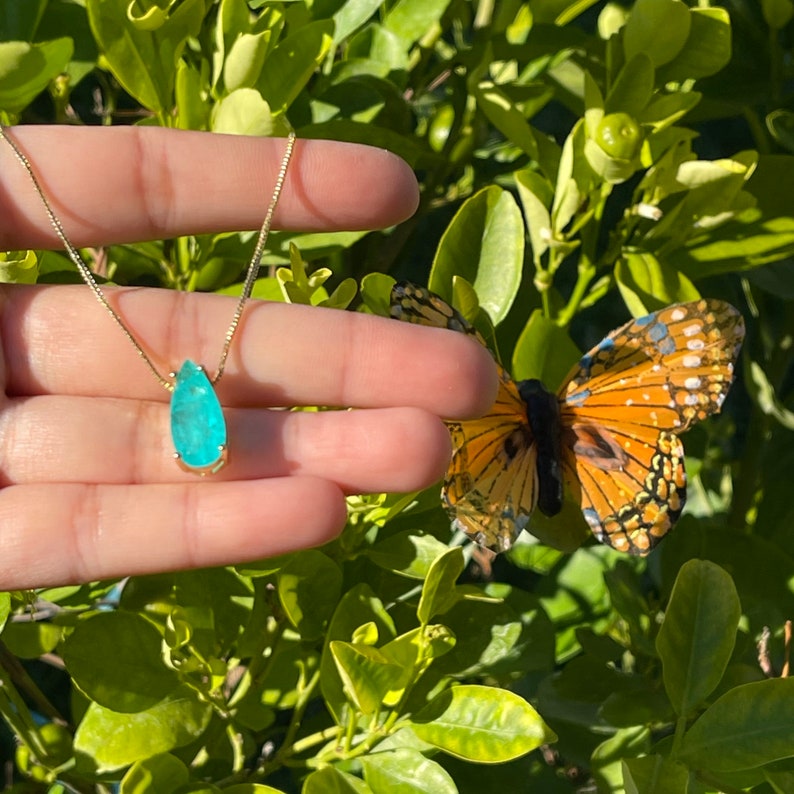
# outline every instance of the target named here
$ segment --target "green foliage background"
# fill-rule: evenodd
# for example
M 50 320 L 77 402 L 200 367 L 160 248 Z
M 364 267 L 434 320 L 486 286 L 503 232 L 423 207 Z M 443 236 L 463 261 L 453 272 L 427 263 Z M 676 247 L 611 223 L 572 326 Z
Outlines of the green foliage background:
M 382 233 L 274 234 L 256 296 L 384 313 L 394 276 L 425 282 L 479 325 L 517 378 L 538 377 L 554 388 L 578 353 L 628 316 L 701 295 L 727 298 L 742 311 L 749 327 L 738 381 L 722 415 L 687 434 L 690 505 L 674 533 L 646 560 L 629 559 L 587 540 L 575 508 L 552 521 L 539 517 L 515 548 L 492 563 L 451 534 L 435 488 L 421 494 L 351 497 L 349 524 L 338 542 L 250 566 L 144 577 L 2 597 L 0 705 L 15 762 L 13 791 L 229 792 L 376 792 L 588 791 L 654 794 L 794 791 L 794 681 L 784 676 L 785 622 L 794 612 L 791 371 L 794 290 L 792 0 L 736 0 L 718 5 L 649 0 L 624 5 L 572 0 L 294 0 L 0 0 L 0 119 L 5 123 L 149 124 L 241 134 L 281 134 L 292 125 L 301 137 L 358 141 L 388 148 L 408 160 L 421 178 L 422 202 L 413 220 Z M 250 233 L 111 247 L 105 253 L 112 282 L 234 292 L 250 252 Z M 59 253 L 22 251 L 2 254 L 0 276 L 10 282 L 77 281 L 72 265 Z M 63 673 L 37 659 L 63 660 Z

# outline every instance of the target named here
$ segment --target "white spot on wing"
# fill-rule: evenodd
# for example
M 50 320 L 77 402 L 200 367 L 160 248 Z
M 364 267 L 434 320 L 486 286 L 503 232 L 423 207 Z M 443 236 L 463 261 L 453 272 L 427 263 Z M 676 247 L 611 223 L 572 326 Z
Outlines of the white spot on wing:
M 705 345 L 703 340 L 699 339 L 692 339 L 687 342 L 687 349 L 692 350 L 699 350 L 703 349 Z
M 700 332 L 701 328 L 698 324 L 693 324 L 684 328 L 682 332 L 684 336 L 689 337 L 693 336 Z
M 684 357 L 682 362 L 684 367 L 690 368 L 694 368 L 702 366 L 702 360 L 701 356 L 693 355 L 688 355 Z
M 702 385 L 702 379 L 699 377 L 688 377 L 685 381 L 684 385 L 687 390 L 692 390 L 700 389 Z
M 675 321 L 679 321 L 686 316 L 686 312 L 679 308 L 673 310 L 671 314 L 671 318 Z

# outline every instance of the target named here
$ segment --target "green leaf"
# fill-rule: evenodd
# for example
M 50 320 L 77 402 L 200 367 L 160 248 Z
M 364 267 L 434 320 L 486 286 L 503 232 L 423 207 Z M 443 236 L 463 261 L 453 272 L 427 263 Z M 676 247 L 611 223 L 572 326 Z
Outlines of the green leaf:
M 433 562 L 448 550 L 447 546 L 432 535 L 413 530 L 398 533 L 387 538 L 366 551 L 367 556 L 378 566 L 406 577 L 421 580 L 425 579 Z
M 690 10 L 691 28 L 684 48 L 675 58 L 658 72 L 657 79 L 662 82 L 691 80 L 710 76 L 718 72 L 728 64 L 731 58 L 731 31 L 730 16 L 725 8 L 695 8 Z
M 649 57 L 654 67 L 658 67 L 670 62 L 680 53 L 688 39 L 692 22 L 689 8 L 680 0 L 636 0 L 624 29 L 624 54 L 627 62 L 642 52 Z
M 586 620 L 591 622 L 608 613 L 610 608 L 607 588 L 604 581 L 604 572 L 609 568 L 607 548 L 598 546 L 591 546 L 579 550 L 556 565 L 555 576 L 543 577 L 536 591 L 547 614 L 559 628 L 556 637 L 556 655 L 559 660 L 579 650 L 573 626 Z M 580 517 L 582 512 L 577 506 L 577 511 Z
M 482 308 L 487 312 L 496 326 L 507 316 L 518 291 L 522 274 L 524 251 L 524 227 L 520 210 L 510 194 L 497 186 L 492 186 L 482 190 L 464 202 L 442 236 L 430 273 L 429 288 L 452 304 L 452 282 L 455 275 L 461 276 L 474 286 Z
M 138 5 L 125 0 L 85 0 L 92 32 L 113 74 L 126 91 L 145 107 L 165 117 L 172 107 L 177 63 L 189 37 L 198 35 L 204 15 L 204 0 L 189 0 L 171 5 L 167 12 L 157 7 L 150 7 L 140 16 L 135 16 Z
M 6 625 L 3 631 L 2 639 L 10 651 L 21 658 L 28 659 L 34 659 L 53 651 L 62 637 L 64 632 L 63 627 L 52 623 L 34 621 L 30 622 L 13 622 Z M 3 593 L 4 599 L 4 624 L 7 619 L 10 607 L 10 597 L 8 593 Z
M 406 47 L 412 44 L 432 31 L 450 3 L 450 0 L 399 0 L 389 10 L 384 20 L 384 27 L 399 38 Z
M 637 118 L 648 104 L 653 94 L 654 84 L 654 68 L 650 58 L 645 51 L 638 53 L 624 65 L 605 100 L 604 114 L 624 113 Z
M 790 0 L 760 0 L 765 22 L 774 30 L 779 30 L 786 26 L 790 20 L 794 17 L 794 3 Z
M 615 278 L 623 299 L 633 316 L 639 317 L 673 303 L 697 300 L 700 296 L 697 290 L 690 280 L 674 267 L 660 263 L 654 255 L 646 251 L 637 251 L 625 250 L 615 267 Z
M 375 624 L 380 638 L 392 639 L 396 634 L 393 621 L 383 604 L 367 584 L 360 583 L 355 585 L 343 595 L 337 606 L 326 632 L 324 649 L 321 661 L 321 690 L 329 710 L 337 722 L 341 722 L 344 708 L 347 702 L 344 693 L 342 680 L 339 675 L 334 658 L 329 647 L 332 640 L 350 641 L 356 631 L 359 627 L 371 622 Z
M 543 610 L 538 607 L 536 599 L 518 588 L 494 584 L 488 587 L 485 594 L 495 601 L 463 599 L 444 615 L 444 623 L 450 635 L 455 637 L 455 645 L 442 658 L 436 658 L 430 670 L 432 674 L 468 679 L 487 677 L 501 682 L 511 681 L 532 671 L 549 671 L 553 669 L 554 657 L 554 627 Z
M 232 92 L 241 88 L 253 88 L 257 82 L 262 70 L 271 36 L 271 30 L 266 30 L 256 34 L 240 33 L 232 43 L 223 65 L 223 76 L 225 91 Z
M 512 143 L 519 147 L 530 159 L 537 161 L 540 157 L 534 131 L 525 118 L 538 112 L 553 96 L 553 92 L 545 88 L 535 97 L 528 110 L 522 110 L 505 92 L 502 88 L 489 81 L 485 81 L 474 87 L 472 92 L 480 108 L 493 125 Z
M 392 661 L 377 649 L 366 645 L 348 643 L 340 641 L 333 641 L 328 645 L 344 685 L 345 691 L 360 712 L 366 715 L 378 714 L 383 705 L 384 697 L 390 690 L 403 688 L 405 673 L 403 668 Z
M 6 632 L 8 618 L 11 612 L 11 594 L 8 592 L 0 592 L 0 632 Z M 5 634 L 2 640 L 7 642 Z
M 506 690 L 476 685 L 461 685 L 445 690 L 410 720 L 411 728 L 420 739 L 456 757 L 479 763 L 502 763 L 524 755 L 542 744 L 556 741 L 556 737 L 529 703 L 517 695 Z
M 536 309 L 531 314 L 516 343 L 513 355 L 512 370 L 517 381 L 533 378 L 541 380 L 548 389 L 554 390 L 561 384 L 573 365 L 581 357 L 581 353 L 569 336 L 566 330 L 544 316 L 540 310 Z
M 390 298 L 391 290 L 395 283 L 395 278 L 381 273 L 370 273 L 362 278 L 360 290 L 363 303 L 366 309 L 379 316 L 390 317 Z
M 64 37 L 37 44 L 32 44 L 21 41 L 0 41 L 0 108 L 8 113 L 20 113 L 40 94 L 57 75 L 65 71 L 73 52 L 72 39 Z
M 623 772 L 622 763 L 625 758 L 647 753 L 650 748 L 650 730 L 644 726 L 635 726 L 619 730 L 599 744 L 591 754 L 591 767 L 593 776 L 598 783 L 600 789 L 613 791 L 618 790 L 623 778 Z
M 735 586 L 730 576 L 719 566 L 705 560 L 690 560 L 681 568 L 672 591 L 663 622 L 656 639 L 656 646 L 662 661 L 665 688 L 676 712 L 681 716 L 689 716 L 719 684 L 734 648 L 741 609 Z
M 433 616 L 444 613 L 456 603 L 459 597 L 456 592 L 456 582 L 465 567 L 463 553 L 461 547 L 455 547 L 448 550 L 433 562 L 428 573 L 422 589 L 422 593 L 417 610 L 417 616 L 420 622 L 424 625 L 428 624 Z
M 362 780 L 344 771 L 332 766 L 328 766 L 311 773 L 305 780 L 301 789 L 301 794 L 372 794 L 372 789 Z
M 637 116 L 637 120 L 644 125 L 652 127 L 656 133 L 669 127 L 679 120 L 700 102 L 702 95 L 695 91 L 684 93 L 678 93 L 656 96 Z
M 135 713 L 121 713 L 105 708 L 97 703 L 91 703 L 77 729 L 75 737 L 75 751 L 89 757 L 98 773 L 112 771 L 177 747 L 185 746 L 196 739 L 205 730 L 211 715 L 211 706 L 198 698 L 197 694 L 183 685 L 151 708 Z
M 514 177 L 523 209 L 532 249 L 533 260 L 538 266 L 543 255 L 549 248 L 551 233 L 551 219 L 549 208 L 552 203 L 554 194 L 553 187 L 548 180 L 533 170 L 527 168 L 515 172 Z
M 619 728 L 628 728 L 634 726 L 640 726 L 673 722 L 675 717 L 673 710 L 665 693 L 660 690 L 650 690 L 646 688 L 630 689 L 624 692 L 614 691 L 606 697 L 599 710 L 599 715 L 610 724 Z M 647 686 L 647 681 L 643 681 L 643 686 Z
M 213 105 L 211 116 L 211 130 L 217 133 L 260 136 L 266 137 L 283 132 L 282 125 L 278 125 L 274 120 L 270 107 L 257 90 L 250 88 L 241 88 L 234 91 Z
M 787 768 L 783 769 L 777 769 L 778 764 L 768 766 L 763 769 L 765 779 L 770 785 L 775 794 L 788 794 L 794 790 L 794 769 L 791 768 L 790 762 L 783 762 Z
M 310 549 L 291 556 L 278 573 L 277 586 L 279 599 L 287 617 L 304 640 L 312 640 L 320 637 L 340 598 L 342 587 L 342 573 L 337 565 L 326 555 L 319 551 Z
M 449 653 L 456 645 L 455 636 L 445 625 L 431 625 L 417 628 L 396 637 L 380 649 L 384 656 L 398 665 L 405 672 L 398 685 L 392 687 L 388 696 L 384 698 L 384 703 L 389 706 L 396 706 L 405 694 L 405 689 L 418 679 L 433 661 Z
M 358 286 L 356 280 L 352 278 L 347 278 L 340 282 L 331 294 L 325 299 L 316 304 L 323 307 L 343 310 L 348 308 L 355 298 L 358 292 Z
M 119 610 L 114 612 L 98 613 L 79 623 L 63 644 L 63 656 L 66 667 L 75 682 L 86 695 L 100 705 L 118 712 L 142 712 L 152 707 L 175 689 L 179 681 L 174 671 L 165 666 L 161 657 L 161 635 L 149 621 L 137 614 Z
M 623 761 L 623 774 L 626 794 L 687 794 L 689 777 L 689 772 L 685 766 L 670 759 L 657 755 L 652 755 L 639 758 L 630 758 Z
M 333 22 L 328 19 L 301 25 L 296 32 L 282 40 L 275 48 L 265 62 L 257 87 L 275 115 L 284 113 L 289 107 L 307 83 L 328 52 L 333 42 Z
M 347 0 L 341 4 L 333 14 L 334 25 L 334 45 L 337 45 L 366 23 L 376 12 L 381 5 L 381 0 Z
M 790 718 L 794 710 L 794 678 L 770 679 L 738 686 L 730 690 L 705 711 L 684 736 L 679 758 L 692 766 L 723 772 L 755 768 L 774 761 L 794 756 L 794 721 Z
M 458 790 L 452 778 L 444 768 L 434 761 L 427 758 L 417 751 L 409 748 L 401 748 L 382 752 L 371 753 L 360 758 L 365 780 L 372 791 L 381 794 L 456 794 Z
M 170 792 L 189 781 L 189 771 L 181 760 L 170 754 L 165 753 L 134 763 L 123 777 L 119 785 L 119 794 L 146 794 L 153 791 L 164 792 Z
M 209 109 L 203 94 L 202 76 L 198 71 L 181 60 L 176 70 L 175 95 L 175 102 L 177 107 L 176 124 L 177 128 L 184 129 L 204 130 L 208 127 Z

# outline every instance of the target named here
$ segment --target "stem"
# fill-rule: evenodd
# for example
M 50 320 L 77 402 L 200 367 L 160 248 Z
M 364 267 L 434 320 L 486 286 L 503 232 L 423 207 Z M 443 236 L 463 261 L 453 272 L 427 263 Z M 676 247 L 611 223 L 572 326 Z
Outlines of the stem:
M 67 721 L 42 692 L 16 657 L 7 648 L 4 643 L 0 642 L 0 666 L 7 671 L 12 680 L 25 694 L 33 703 L 35 708 L 43 715 L 52 720 L 62 721 L 65 725 Z
M 291 755 L 298 755 L 308 749 L 316 745 L 329 740 L 339 735 L 340 731 L 339 726 L 333 726 L 311 735 L 310 735 L 299 740 L 294 743 L 291 749 Z
M 562 328 L 567 327 L 576 313 L 592 281 L 596 274 L 596 268 L 586 258 L 584 252 L 580 261 L 577 280 L 571 295 L 565 307 L 559 314 L 556 321 Z
M 242 737 L 230 722 L 226 727 L 226 732 L 233 756 L 232 761 L 232 767 L 233 773 L 237 774 L 244 768 L 245 760 L 245 756 Z
M 596 248 L 606 201 L 612 191 L 612 184 L 604 183 L 592 194 L 595 205 L 592 218 L 581 230 L 581 253 L 579 261 L 577 281 L 566 306 L 559 314 L 556 321 L 561 327 L 567 327 L 577 312 L 597 271 L 596 260 Z
M 750 129 L 755 147 L 760 154 L 770 154 L 769 136 L 765 125 L 759 118 L 756 112 L 750 108 L 745 107 L 742 111 L 742 115 Z
M 670 755 L 673 760 L 677 759 L 684 737 L 686 731 L 687 721 L 685 717 L 679 717 L 676 722 L 674 737 Z
M 258 686 L 270 673 L 276 657 L 275 647 L 286 627 L 286 623 L 270 618 L 267 622 L 268 629 L 262 632 L 260 640 L 252 656 L 251 661 L 234 692 L 228 700 L 228 707 L 232 708 L 237 705 L 254 686 Z M 270 655 L 266 657 L 264 651 L 268 648 L 272 649 Z
M 11 676 L 3 666 L 0 672 L 0 714 L 20 740 L 28 747 L 39 760 L 45 760 L 47 756 L 46 748 L 42 742 L 37 726 L 30 711 L 16 688 L 12 683 Z

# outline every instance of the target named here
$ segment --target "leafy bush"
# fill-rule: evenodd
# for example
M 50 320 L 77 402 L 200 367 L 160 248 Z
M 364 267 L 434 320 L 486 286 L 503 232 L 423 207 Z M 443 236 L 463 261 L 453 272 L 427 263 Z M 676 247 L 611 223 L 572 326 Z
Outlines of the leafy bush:
M 261 135 L 296 127 L 299 136 L 367 142 L 399 153 L 420 173 L 423 199 L 416 217 L 398 229 L 378 233 L 274 234 L 256 296 L 346 308 L 360 297 L 359 309 L 385 313 L 392 278 L 372 268 L 423 281 L 480 325 L 517 378 L 538 377 L 554 388 L 582 349 L 626 317 L 702 294 L 725 297 L 741 308 L 749 327 L 740 379 L 722 415 L 687 435 L 690 511 L 649 560 L 638 560 L 586 542 L 577 509 L 551 521 L 538 516 L 520 544 L 494 561 L 453 537 L 436 492 L 350 498 L 349 525 L 336 543 L 255 565 L 145 577 L 5 596 L 0 710 L 18 742 L 15 791 L 106 791 L 117 781 L 121 792 L 414 791 L 793 792 L 794 682 L 781 674 L 789 649 L 784 622 L 794 611 L 790 484 L 794 421 L 790 401 L 794 282 L 789 259 L 794 242 L 794 136 L 788 78 L 794 8 L 789 0 L 689 6 L 679 0 L 637 0 L 633 7 L 584 1 L 323 0 L 287 2 L 211 0 L 26 0 L 0 19 L 0 118 L 5 122 L 138 123 Z M 249 235 L 223 234 L 170 243 L 110 247 L 106 252 L 113 282 L 234 292 L 249 251 Z M 9 252 L 1 263 L 5 281 L 62 281 L 77 278 L 59 253 Z M 34 658 L 62 658 L 67 674 L 53 679 Z

